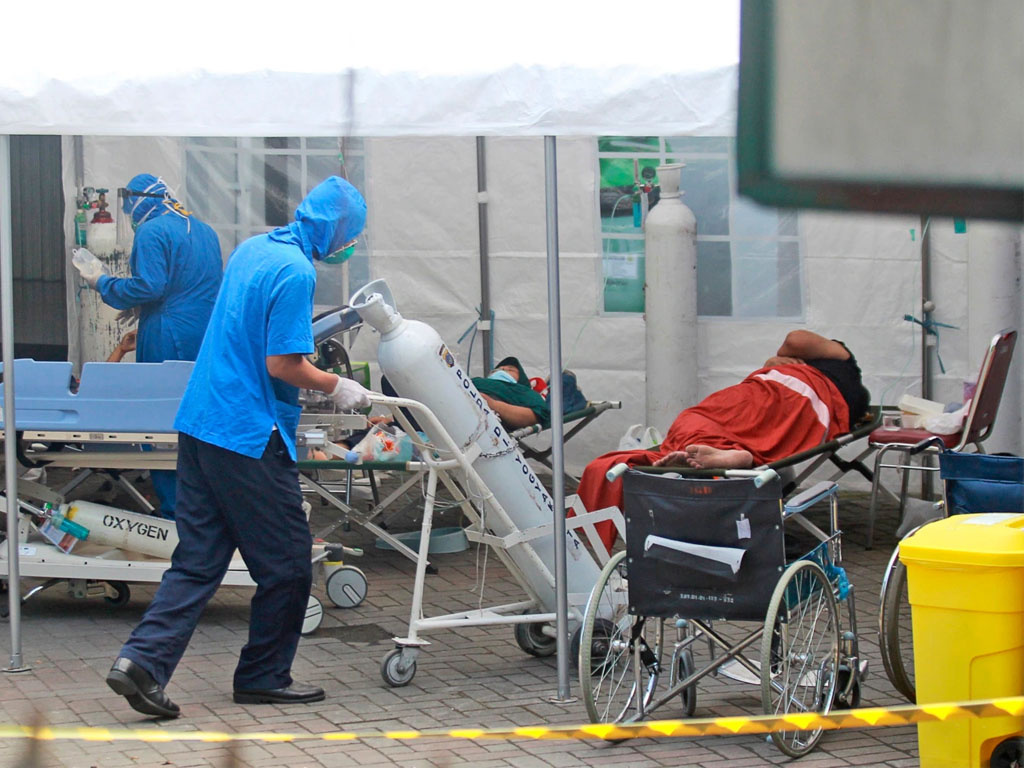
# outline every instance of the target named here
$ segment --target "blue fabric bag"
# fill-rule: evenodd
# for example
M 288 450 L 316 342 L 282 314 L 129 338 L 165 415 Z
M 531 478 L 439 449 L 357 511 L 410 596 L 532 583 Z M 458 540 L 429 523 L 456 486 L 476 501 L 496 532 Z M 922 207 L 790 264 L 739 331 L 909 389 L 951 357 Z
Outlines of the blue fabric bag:
M 945 452 L 939 455 L 940 477 L 944 480 L 948 514 L 1007 513 L 1024 513 L 1024 458 L 1008 455 Z

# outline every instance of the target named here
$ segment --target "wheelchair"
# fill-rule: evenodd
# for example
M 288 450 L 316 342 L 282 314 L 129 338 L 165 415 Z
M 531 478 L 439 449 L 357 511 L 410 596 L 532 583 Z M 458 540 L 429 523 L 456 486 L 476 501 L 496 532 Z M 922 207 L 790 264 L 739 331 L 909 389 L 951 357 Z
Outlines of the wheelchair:
M 577 657 L 582 697 L 592 723 L 636 723 L 672 702 L 689 718 L 696 710 L 698 681 L 711 674 L 758 684 L 764 713 L 777 716 L 857 707 L 867 664 L 859 659 L 853 591 L 841 566 L 841 533 L 838 527 L 838 485 L 824 481 L 784 503 L 781 480 L 772 469 L 727 471 L 725 479 L 695 478 L 638 467 L 623 474 L 626 548 L 609 559 L 592 591 L 585 610 Z M 820 729 L 771 733 L 772 742 L 784 753 L 795 758 L 813 750 L 823 733 Z M 787 527 L 815 543 L 805 554 L 787 563 Z M 828 502 L 828 531 L 823 530 L 803 515 L 810 507 Z M 757 623 L 751 631 L 741 629 L 746 622 Z M 710 659 L 698 669 L 698 661 L 706 654 Z
M 913 455 L 929 449 L 938 451 L 939 473 L 942 484 L 942 500 L 936 504 L 936 520 L 955 514 L 990 513 L 1021 513 L 1024 509 L 1024 458 L 1007 455 L 964 453 L 945 449 L 941 439 L 932 437 L 917 444 L 908 452 Z M 886 674 L 895 689 L 911 703 L 916 703 L 916 688 L 913 658 L 913 640 L 906 568 L 899 558 L 900 547 L 898 543 L 889 559 L 881 585 L 878 621 L 880 654 Z M 908 539 L 924 526 L 920 525 L 907 533 L 902 540 Z

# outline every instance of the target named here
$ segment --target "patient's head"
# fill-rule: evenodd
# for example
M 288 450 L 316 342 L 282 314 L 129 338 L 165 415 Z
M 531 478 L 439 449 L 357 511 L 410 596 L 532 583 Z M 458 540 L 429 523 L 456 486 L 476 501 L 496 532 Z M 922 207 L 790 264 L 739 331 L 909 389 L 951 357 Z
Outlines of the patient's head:
M 529 378 L 518 359 L 510 356 L 500 361 L 490 375 L 490 377 L 494 377 L 495 372 L 502 371 L 507 374 L 512 378 L 514 383 L 529 385 Z

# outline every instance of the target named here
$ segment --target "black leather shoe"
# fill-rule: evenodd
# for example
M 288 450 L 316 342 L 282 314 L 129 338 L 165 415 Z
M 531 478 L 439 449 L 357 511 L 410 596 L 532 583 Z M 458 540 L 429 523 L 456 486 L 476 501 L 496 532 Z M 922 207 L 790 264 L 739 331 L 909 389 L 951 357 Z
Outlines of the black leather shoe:
M 114 663 L 106 679 L 108 686 L 119 695 L 125 696 L 131 707 L 141 713 L 154 717 L 175 718 L 180 715 L 180 709 L 167 695 L 163 689 L 146 670 L 131 660 L 120 656 Z
M 274 703 L 305 703 L 321 701 L 325 699 L 325 693 L 323 689 L 316 686 L 294 682 L 286 687 L 275 689 L 235 689 L 233 696 L 234 703 L 245 704 Z

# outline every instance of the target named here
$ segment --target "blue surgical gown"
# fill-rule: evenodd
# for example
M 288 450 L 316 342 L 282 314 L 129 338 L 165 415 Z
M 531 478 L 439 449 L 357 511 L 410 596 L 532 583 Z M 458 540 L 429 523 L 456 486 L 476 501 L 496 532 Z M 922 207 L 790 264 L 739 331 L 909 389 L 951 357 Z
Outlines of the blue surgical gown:
M 140 308 L 136 356 L 137 362 L 161 362 L 167 360 L 195 360 L 220 286 L 222 269 L 221 251 L 216 234 L 211 227 L 193 216 L 187 218 L 168 211 L 144 222 L 136 231 L 129 265 L 132 278 L 101 277 L 96 286 L 104 302 L 116 309 Z

